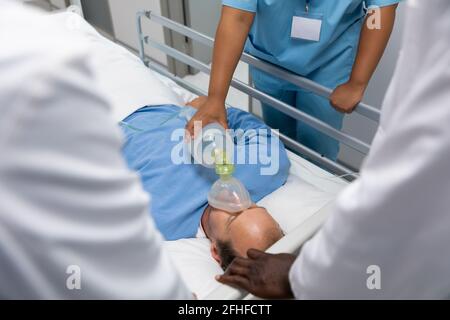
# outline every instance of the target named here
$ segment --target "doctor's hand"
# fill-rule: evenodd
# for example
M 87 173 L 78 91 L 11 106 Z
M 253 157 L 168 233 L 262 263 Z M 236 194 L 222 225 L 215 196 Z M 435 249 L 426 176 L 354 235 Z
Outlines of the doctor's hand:
M 337 87 L 332 94 L 330 98 L 331 105 L 340 112 L 345 113 L 352 113 L 357 106 L 362 101 L 366 87 L 366 86 L 353 83 L 350 81 L 346 83 Z
M 206 96 L 200 96 L 191 101 L 186 104 L 188 106 L 190 106 L 196 109 L 198 109 L 207 101 L 208 97 Z
M 217 122 L 221 125 L 226 129 L 228 129 L 227 119 L 227 115 L 224 103 L 209 97 L 200 97 L 187 104 L 194 107 L 198 109 L 198 111 L 186 125 L 186 136 L 193 138 L 196 136 L 196 132 L 194 132 L 196 122 L 201 122 L 201 128 L 202 128 L 211 123 Z
M 296 256 L 288 254 L 280 254 L 274 255 L 265 253 L 254 249 L 250 249 L 247 254 L 249 258 L 235 258 L 222 276 L 217 276 L 216 280 L 224 284 L 243 289 L 256 296 L 267 299 L 289 299 L 294 297 L 290 286 L 289 277 L 289 272 L 291 267 L 296 259 Z

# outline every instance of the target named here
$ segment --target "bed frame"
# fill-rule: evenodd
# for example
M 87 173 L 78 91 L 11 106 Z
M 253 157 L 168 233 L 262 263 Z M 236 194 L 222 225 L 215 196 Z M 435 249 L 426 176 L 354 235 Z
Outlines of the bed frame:
M 209 66 L 165 44 L 161 44 L 143 33 L 142 19 L 148 19 L 162 26 L 209 47 L 213 47 L 214 43 L 213 39 L 194 30 L 150 11 L 139 11 L 136 16 L 136 21 L 139 43 L 139 54 L 141 59 L 147 67 L 169 78 L 182 87 L 198 95 L 205 95 L 205 92 L 171 73 L 163 66 L 147 58 L 145 51 L 146 45 L 160 50 L 172 58 L 209 75 L 212 71 Z M 365 155 L 370 151 L 370 145 L 350 135 L 337 130 L 328 124 L 313 117 L 234 78 L 231 85 L 238 90 L 282 112 L 291 117 L 308 125 Z M 314 235 L 326 219 L 332 205 L 330 203 L 287 235 L 268 250 L 271 254 L 283 252 L 296 253 L 305 242 Z M 330 98 L 332 90 L 300 76 L 248 54 L 244 53 L 240 60 L 246 63 L 325 98 Z M 296 141 L 280 133 L 274 131 L 284 143 L 288 147 L 300 156 L 319 164 L 333 174 L 338 175 L 348 175 L 348 180 L 354 180 L 353 171 L 345 166 L 329 159 Z M 230 299 L 252 299 L 256 298 L 243 291 L 222 285 L 206 298 L 211 300 Z M 378 123 L 380 118 L 380 110 L 360 102 L 355 111 L 365 117 Z

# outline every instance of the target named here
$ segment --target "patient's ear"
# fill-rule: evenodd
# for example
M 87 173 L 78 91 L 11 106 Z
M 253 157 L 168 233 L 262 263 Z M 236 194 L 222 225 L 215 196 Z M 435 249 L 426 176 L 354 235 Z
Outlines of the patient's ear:
M 219 253 L 218 247 L 216 241 L 211 241 L 211 245 L 210 249 L 211 251 L 211 255 L 214 259 L 215 260 L 221 265 L 222 263 Z

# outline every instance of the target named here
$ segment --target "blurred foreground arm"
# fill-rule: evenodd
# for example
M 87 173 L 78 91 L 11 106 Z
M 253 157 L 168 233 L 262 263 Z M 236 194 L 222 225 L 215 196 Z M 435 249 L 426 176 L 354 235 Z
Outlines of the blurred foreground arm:
M 108 103 L 99 92 L 89 65 L 89 49 L 83 42 L 67 33 L 59 34 L 56 27 L 48 24 L 35 13 L 24 10 L 22 5 L 0 4 L 0 29 L 9 29 L 8 33 L 0 33 L 0 41 L 9 49 L 0 51 L 0 112 L 0 198 L 0 297 L 8 299 L 183 299 L 192 298 L 163 247 L 163 240 L 150 217 L 149 200 L 136 174 L 129 171 L 121 155 L 122 139 L 119 128 L 113 121 Z

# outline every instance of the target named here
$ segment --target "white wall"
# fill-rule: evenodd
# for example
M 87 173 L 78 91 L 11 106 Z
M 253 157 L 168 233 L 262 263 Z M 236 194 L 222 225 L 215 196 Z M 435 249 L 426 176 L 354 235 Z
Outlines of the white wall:
M 138 48 L 138 38 L 136 29 L 135 16 L 139 10 L 151 10 L 156 13 L 161 14 L 160 0 L 109 0 L 113 26 L 117 40 L 122 42 L 137 50 Z M 163 28 L 147 19 L 143 19 L 143 29 L 146 35 L 150 36 L 153 39 L 162 43 L 164 42 L 164 37 Z M 167 57 L 158 50 L 147 47 L 146 52 L 149 56 L 161 63 L 167 66 Z
M 192 0 L 187 2 L 187 9 L 189 13 L 190 27 L 211 37 L 214 37 L 218 23 L 220 19 L 221 9 L 221 0 L 212 0 L 204 1 Z M 205 63 L 210 63 L 212 56 L 212 49 L 199 43 L 194 41 L 192 44 L 192 55 Z M 204 13 L 208 11 L 208 15 Z

